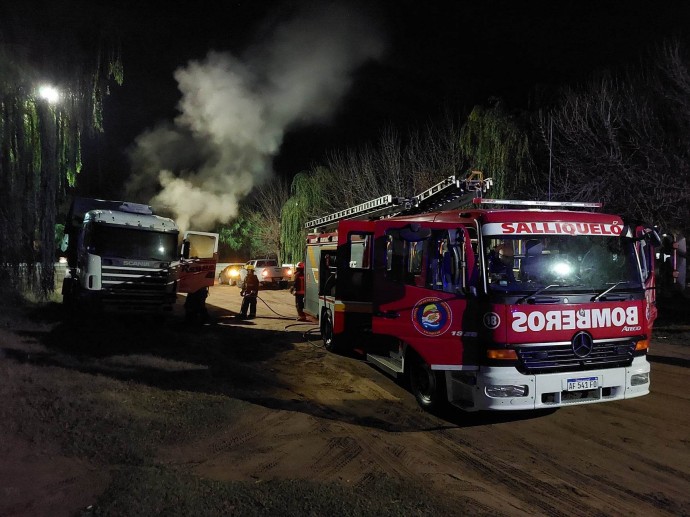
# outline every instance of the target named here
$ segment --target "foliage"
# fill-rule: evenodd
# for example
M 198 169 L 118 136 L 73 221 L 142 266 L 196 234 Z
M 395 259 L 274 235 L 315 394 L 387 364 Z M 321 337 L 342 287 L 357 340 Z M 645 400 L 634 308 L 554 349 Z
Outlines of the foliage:
M 55 258 L 55 226 L 58 207 L 64 199 L 67 188 L 74 185 L 81 168 L 81 136 L 86 131 L 102 131 L 102 100 L 111 79 L 122 82 L 122 65 L 117 44 L 107 45 L 103 33 L 89 17 L 79 18 L 85 26 L 78 32 L 80 39 L 64 33 L 64 27 L 58 22 L 64 18 L 65 6 L 47 4 L 42 7 L 44 16 L 55 21 L 51 29 L 35 24 L 36 17 L 31 5 L 13 4 L 12 9 L 0 15 L 0 208 L 0 263 L 9 265 L 2 273 L 9 284 L 16 289 L 27 287 L 39 295 L 47 296 L 54 288 L 53 269 Z M 51 105 L 38 95 L 39 79 L 59 86 L 60 101 Z M 104 57 L 104 48 L 109 48 L 108 57 Z
M 317 167 L 309 171 L 303 171 L 294 177 L 290 188 L 291 196 L 282 207 L 281 214 L 281 255 L 285 262 L 294 263 L 304 260 L 304 253 L 306 233 L 304 226 L 309 219 L 317 217 L 333 209 L 333 205 L 329 193 L 333 192 L 334 185 L 337 181 L 331 171 L 324 167 Z
M 308 220 L 352 206 L 387 193 L 404 197 L 419 192 L 450 175 L 460 175 L 473 168 L 494 179 L 492 197 L 515 197 L 577 201 L 603 201 L 609 211 L 687 232 L 690 228 L 690 189 L 690 60 L 686 50 L 677 42 L 667 42 L 635 69 L 617 72 L 605 71 L 582 87 L 564 86 L 548 105 L 544 103 L 531 113 L 509 111 L 500 100 L 492 99 L 488 106 L 475 106 L 458 131 L 452 122 L 441 128 L 427 127 L 424 132 L 411 132 L 403 139 L 392 129 L 385 130 L 377 146 L 368 145 L 358 149 L 330 153 L 324 165 L 296 175 L 291 187 L 291 197 L 282 209 L 282 251 L 292 261 L 303 258 L 305 233 L 304 225 Z
M 281 227 L 282 229 L 281 211 L 289 197 L 289 188 L 287 182 L 281 178 L 273 177 L 257 189 L 252 198 L 254 207 L 253 216 L 255 223 L 257 252 L 265 256 L 275 256 L 278 261 L 286 262 L 287 257 L 283 252 Z
M 686 229 L 690 218 L 688 203 L 690 172 L 690 137 L 687 130 L 690 124 L 690 86 L 688 60 L 677 45 L 667 44 L 642 66 L 616 74 L 602 74 L 581 88 L 564 88 L 559 105 L 542 114 L 539 120 L 543 142 L 553 158 L 553 171 L 549 182 L 555 199 L 603 202 L 608 210 L 666 226 Z
M 462 175 L 467 169 L 467 160 L 459 145 L 460 134 L 455 124 L 449 120 L 442 126 L 436 127 L 429 125 L 421 131 L 410 131 L 404 138 L 392 128 L 388 128 L 383 131 L 377 146 L 365 146 L 361 149 L 330 153 L 327 162 L 327 167 L 335 176 L 345 180 L 335 182 L 331 196 L 333 207 L 337 210 L 352 206 L 382 195 L 389 194 L 396 196 L 409 197 L 432 186 L 450 175 Z
M 533 183 L 532 174 L 532 162 L 528 134 L 529 130 L 516 115 L 508 113 L 501 101 L 495 100 L 491 107 L 475 106 L 461 130 L 460 145 L 461 150 L 468 158 L 472 169 L 482 171 L 485 177 L 492 178 L 494 183 L 492 197 L 500 198 L 525 195 Z
M 441 127 L 427 126 L 424 131 L 412 131 L 403 139 L 392 127 L 384 130 L 377 146 L 369 146 L 344 152 L 333 152 L 329 155 L 325 166 L 318 166 L 296 175 L 291 186 L 291 197 L 282 209 L 282 227 L 283 255 L 293 262 L 304 259 L 305 223 L 312 219 L 356 205 L 386 194 L 396 196 L 409 197 L 428 188 L 451 175 L 461 175 L 466 169 L 464 156 L 459 147 L 459 134 L 455 124 L 449 122 Z
M 218 229 L 219 237 L 220 242 L 227 245 L 230 249 L 238 251 L 242 249 L 248 245 L 250 237 L 252 233 L 251 220 L 242 214 L 240 214 L 233 222 L 228 225 L 223 226 Z

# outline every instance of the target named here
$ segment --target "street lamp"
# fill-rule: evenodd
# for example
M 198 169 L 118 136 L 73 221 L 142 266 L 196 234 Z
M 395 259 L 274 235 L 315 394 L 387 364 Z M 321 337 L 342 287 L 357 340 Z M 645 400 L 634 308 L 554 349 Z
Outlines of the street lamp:
M 54 104 L 59 101 L 60 94 L 58 89 L 53 86 L 49 85 L 41 85 L 38 90 L 39 97 L 45 100 L 50 104 Z

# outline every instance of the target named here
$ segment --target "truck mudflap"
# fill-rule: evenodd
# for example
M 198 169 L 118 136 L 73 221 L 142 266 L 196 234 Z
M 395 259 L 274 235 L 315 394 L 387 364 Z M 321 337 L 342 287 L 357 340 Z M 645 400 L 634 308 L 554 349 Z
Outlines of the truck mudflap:
M 649 394 L 650 365 L 645 357 L 636 357 L 630 366 L 617 368 L 533 375 L 521 374 L 511 367 L 482 367 L 477 371 L 445 371 L 449 403 L 467 411 L 492 410 L 514 410 L 547 409 L 576 405 L 628 399 Z

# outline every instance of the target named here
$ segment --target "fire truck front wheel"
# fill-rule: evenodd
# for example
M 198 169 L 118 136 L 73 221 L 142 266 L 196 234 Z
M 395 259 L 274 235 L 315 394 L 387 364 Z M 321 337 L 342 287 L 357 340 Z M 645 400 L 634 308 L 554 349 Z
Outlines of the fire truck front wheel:
M 446 398 L 445 379 L 441 373 L 433 371 L 429 365 L 420 357 L 416 353 L 412 352 L 410 357 L 409 378 L 411 391 L 420 406 L 427 411 L 435 411 L 440 409 L 446 405 Z

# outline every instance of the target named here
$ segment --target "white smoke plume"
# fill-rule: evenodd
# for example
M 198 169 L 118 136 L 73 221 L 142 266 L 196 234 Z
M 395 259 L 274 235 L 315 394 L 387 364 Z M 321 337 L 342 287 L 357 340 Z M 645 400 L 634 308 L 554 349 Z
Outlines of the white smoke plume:
M 151 206 L 168 208 L 182 229 L 208 230 L 217 222 L 226 222 L 237 215 L 239 201 L 255 187 L 270 178 L 272 159 L 279 151 L 286 130 L 294 126 L 327 121 L 351 85 L 353 71 L 368 60 L 379 58 L 386 48 L 380 32 L 372 21 L 340 4 L 320 2 L 316 8 L 298 13 L 274 29 L 269 36 L 238 59 L 228 53 L 211 51 L 203 60 L 190 62 L 174 74 L 182 95 L 178 108 L 180 113 L 175 119 L 139 136 L 130 155 L 134 172 L 128 187 L 130 194 L 141 199 L 148 198 Z

